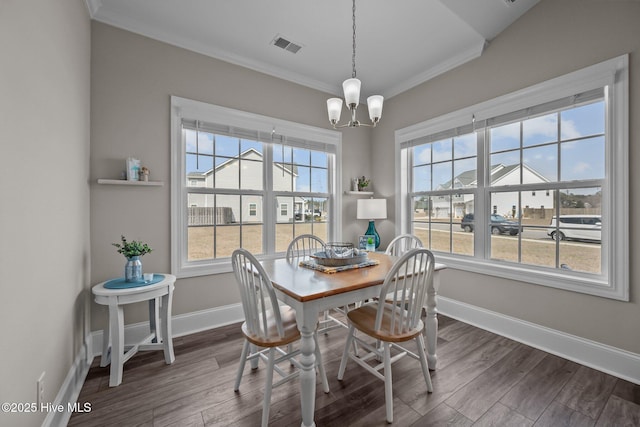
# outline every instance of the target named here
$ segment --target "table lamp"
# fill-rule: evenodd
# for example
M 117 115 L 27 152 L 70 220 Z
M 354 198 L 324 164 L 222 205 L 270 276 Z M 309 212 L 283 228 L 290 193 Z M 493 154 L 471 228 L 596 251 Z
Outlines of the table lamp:
M 380 236 L 375 228 L 374 221 L 376 219 L 387 219 L 387 212 L 386 199 L 376 199 L 372 198 L 370 199 L 361 199 L 357 200 L 357 219 L 364 219 L 369 220 L 369 226 L 364 235 L 374 236 L 376 250 L 380 246 Z

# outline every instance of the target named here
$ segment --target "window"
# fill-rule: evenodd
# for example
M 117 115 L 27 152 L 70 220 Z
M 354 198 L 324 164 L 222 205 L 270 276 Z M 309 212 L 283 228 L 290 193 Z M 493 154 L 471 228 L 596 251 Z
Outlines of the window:
M 184 277 L 230 271 L 230 256 L 235 248 L 244 247 L 260 258 L 281 256 L 293 238 L 301 234 L 314 234 L 325 240 L 339 240 L 340 231 L 334 219 L 339 211 L 340 200 L 332 195 L 338 194 L 336 174 L 339 162 L 340 133 L 260 116 L 172 96 L 172 271 L 180 277 Z
M 396 214 L 400 221 L 398 232 L 413 232 L 449 266 L 466 270 L 624 300 L 628 300 L 628 161 L 628 57 L 622 56 L 514 93 L 395 132 L 399 174 L 398 193 L 403 197 Z

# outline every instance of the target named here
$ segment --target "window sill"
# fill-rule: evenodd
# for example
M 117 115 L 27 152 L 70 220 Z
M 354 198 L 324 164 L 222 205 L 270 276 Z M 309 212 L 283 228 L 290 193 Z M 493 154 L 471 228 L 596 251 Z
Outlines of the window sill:
M 539 285 L 581 293 L 619 300 L 628 301 L 628 296 L 625 296 L 620 287 L 616 287 L 607 282 L 604 276 L 595 277 L 589 274 L 581 274 L 573 271 L 571 276 L 558 272 L 544 269 L 528 268 L 518 265 L 513 265 L 505 262 L 481 260 L 470 258 L 460 257 L 434 252 L 437 261 L 445 264 L 452 269 L 475 273 L 526 283 Z

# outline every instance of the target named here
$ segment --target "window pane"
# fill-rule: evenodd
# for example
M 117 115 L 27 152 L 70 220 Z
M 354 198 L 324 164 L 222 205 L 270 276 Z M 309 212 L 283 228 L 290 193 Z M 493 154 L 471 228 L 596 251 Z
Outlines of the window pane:
M 558 157 L 557 154 L 557 143 L 552 145 L 540 146 L 523 150 L 523 162 L 525 166 L 523 170 L 523 183 L 552 182 L 557 182 Z
M 490 212 L 488 216 L 489 220 L 487 227 L 488 232 L 491 233 L 491 258 L 508 261 L 518 262 L 519 258 L 519 244 L 520 224 L 519 219 L 520 215 L 519 192 L 495 192 L 491 194 Z
M 215 254 L 215 258 L 230 257 L 235 249 L 241 247 L 241 229 L 240 225 L 232 224 L 228 224 L 226 225 L 220 225 L 216 226 L 215 231 L 216 247 Z
M 546 115 L 537 117 L 523 121 L 523 146 L 527 146 L 538 145 L 550 142 L 554 142 L 558 140 L 558 114 L 556 113 Z
M 452 249 L 452 253 L 473 256 L 474 254 L 474 240 L 473 217 L 473 212 L 475 211 L 474 198 L 473 194 L 461 194 L 452 196 L 452 204 L 454 212 L 454 220 L 452 225 L 453 229 Z
M 279 223 L 275 227 L 276 232 L 275 251 L 278 252 L 286 252 L 289 244 L 293 239 L 294 235 L 294 231 L 293 224 Z
M 430 247 L 429 234 L 429 225 L 431 213 L 432 211 L 430 207 L 430 198 L 426 196 L 413 197 L 412 224 L 412 233 L 420 239 L 426 247 Z
M 523 208 L 522 211 L 521 223 L 523 227 L 521 245 L 521 262 L 532 265 L 548 267 L 555 267 L 555 247 L 547 234 L 548 227 L 555 208 L 554 199 L 554 191 L 542 189 L 538 189 L 531 191 L 524 191 L 520 193 L 521 200 Z
M 492 153 L 505 150 L 516 149 L 520 147 L 520 122 L 518 122 L 496 127 L 490 129 L 490 150 Z
M 273 179 L 273 189 L 276 191 L 293 191 L 293 181 L 297 179 L 292 172 L 292 168 L 291 164 L 281 163 L 274 163 L 272 181 Z
M 241 196 L 242 204 L 242 223 L 262 223 L 263 219 L 263 201 L 262 196 L 251 195 L 251 196 Z
M 207 187 L 211 188 L 213 185 L 213 177 L 212 173 L 213 167 L 213 156 L 203 155 L 186 154 L 186 165 L 185 169 L 186 173 L 186 185 L 189 187 Z
M 452 160 L 452 140 L 450 139 L 436 142 L 432 143 L 433 162 L 437 162 L 447 160 Z
M 491 155 L 491 186 L 495 186 L 520 184 L 520 178 L 519 163 L 520 165 L 519 151 L 510 151 Z
M 215 188 L 239 189 L 240 174 L 239 173 L 239 162 L 238 158 L 228 158 L 216 157 L 215 160 L 216 165 L 215 170 Z
M 413 164 L 418 165 L 431 163 L 431 144 L 426 144 L 424 145 L 417 146 L 413 148 Z
M 472 158 L 454 161 L 454 179 L 453 188 L 473 188 L 477 187 L 477 181 L 476 168 L 477 158 Z
M 561 112 L 561 136 L 562 140 L 572 139 L 592 135 L 604 134 L 605 130 L 605 105 L 603 101 L 598 102 L 574 108 Z
M 311 165 L 319 167 L 326 168 L 328 167 L 328 156 L 326 153 L 317 151 L 312 151 L 311 154 Z
M 311 192 L 315 192 L 326 193 L 328 192 L 328 170 L 323 168 L 317 168 L 313 167 L 315 168 L 311 168 Z
M 475 133 L 454 137 L 454 158 L 458 159 L 465 157 L 475 157 L 477 153 L 477 138 Z
M 261 159 L 262 158 L 263 152 L 263 144 L 259 142 L 251 140 L 247 140 L 243 139 L 241 141 L 241 147 L 240 151 L 243 155 L 248 151 L 254 151 L 254 152 L 259 154 Z
M 263 161 L 254 161 L 242 159 L 241 162 L 241 189 L 259 190 L 263 189 Z
M 297 148 L 293 148 L 293 162 L 294 164 L 303 165 L 310 165 L 311 163 L 311 154 L 309 150 L 301 149 Z
M 437 196 L 432 198 L 434 214 L 431 219 L 431 237 L 430 246 L 432 250 L 436 251 L 447 252 L 451 252 L 451 196 Z
M 240 146 L 238 138 L 231 137 L 222 135 L 215 135 L 214 141 L 215 143 L 215 153 L 217 156 L 234 157 L 238 157 L 240 153 L 239 148 Z
M 262 254 L 263 252 L 262 246 L 263 238 L 263 225 L 242 225 L 242 247 L 248 250 L 253 254 Z
M 307 167 L 295 166 L 294 173 L 297 171 L 297 178 L 294 178 L 295 186 L 294 191 L 301 192 L 309 192 L 311 189 L 310 185 L 311 179 L 311 168 Z
M 291 163 L 292 161 L 292 147 L 285 146 L 280 144 L 275 144 L 273 150 L 273 154 L 274 162 L 278 162 Z
M 214 195 L 194 194 L 188 194 L 187 201 L 187 216 L 188 220 L 187 225 L 187 245 L 188 249 L 187 254 L 188 261 L 193 261 L 214 258 L 214 235 L 215 213 L 214 203 L 215 199 Z
M 427 191 L 431 189 L 431 166 L 422 166 L 413 168 L 413 192 Z
M 447 162 L 443 163 L 438 163 L 433 165 L 433 189 L 436 190 L 443 189 L 447 189 L 451 188 L 452 182 L 452 162 Z
M 589 179 L 603 179 L 605 175 L 604 169 L 605 161 L 605 141 L 603 136 L 592 138 L 562 143 L 561 146 L 561 180 L 565 181 Z

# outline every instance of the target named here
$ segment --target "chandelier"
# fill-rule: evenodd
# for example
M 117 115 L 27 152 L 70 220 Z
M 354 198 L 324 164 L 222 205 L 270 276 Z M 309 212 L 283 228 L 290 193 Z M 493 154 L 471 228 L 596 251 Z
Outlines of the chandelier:
M 360 123 L 356 118 L 356 110 L 359 104 L 361 81 L 356 78 L 356 67 L 355 63 L 356 53 L 356 41 L 355 0 L 353 0 L 352 18 L 353 20 L 353 42 L 352 65 L 352 78 L 348 79 L 343 82 L 343 87 L 345 103 L 351 114 L 351 119 L 347 124 L 337 125 L 340 119 L 343 101 L 339 98 L 331 98 L 327 100 L 327 107 L 329 120 L 334 129 L 343 127 L 376 126 L 380 119 L 382 111 L 384 98 L 380 95 L 374 95 L 367 98 L 367 102 L 371 124 Z

